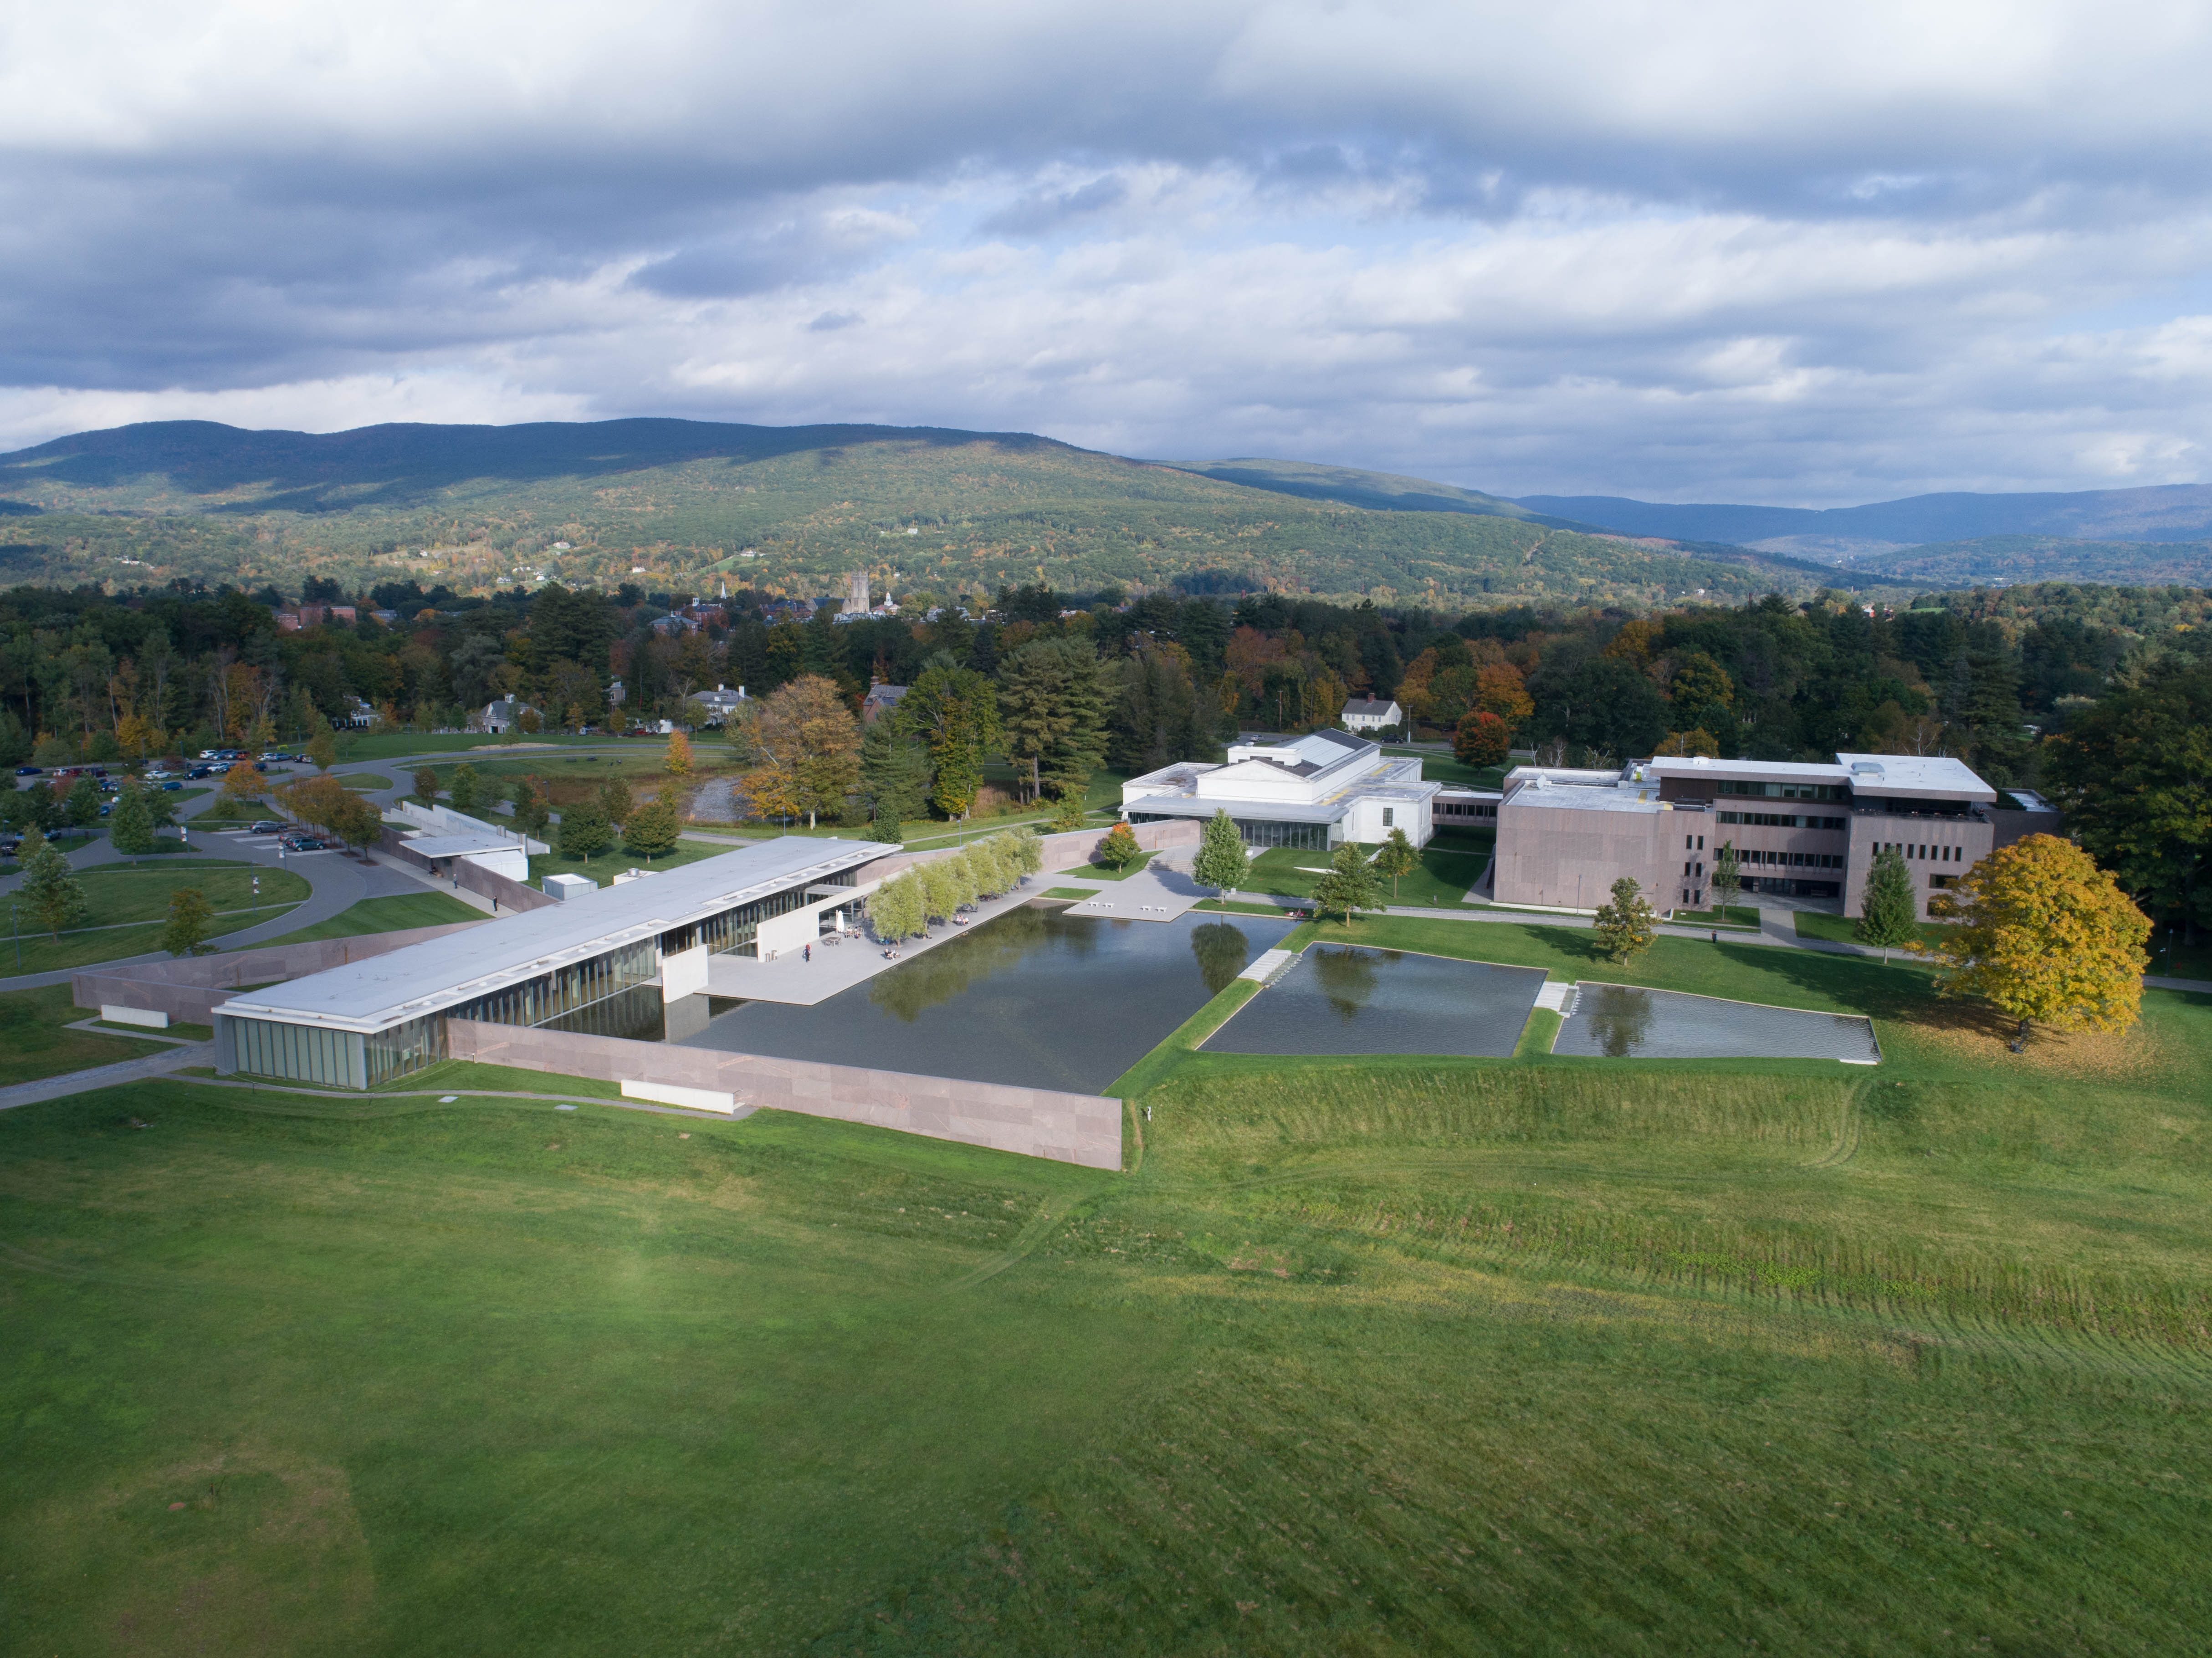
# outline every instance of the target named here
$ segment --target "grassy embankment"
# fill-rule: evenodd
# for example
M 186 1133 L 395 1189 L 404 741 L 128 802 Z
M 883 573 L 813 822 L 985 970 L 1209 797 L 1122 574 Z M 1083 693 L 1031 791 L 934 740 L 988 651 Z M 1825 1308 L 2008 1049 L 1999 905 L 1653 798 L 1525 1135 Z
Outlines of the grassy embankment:
M 198 887 L 216 913 L 215 939 L 277 918 L 311 894 L 309 883 L 292 872 L 258 866 L 260 893 L 252 890 L 257 866 L 235 861 L 172 857 L 154 862 L 104 865 L 77 872 L 89 908 L 79 926 L 52 938 L 37 929 L 27 905 L 14 902 L 20 937 L 0 944 L 0 978 L 74 968 L 158 950 L 171 892 L 182 886 Z
M 1872 1072 L 1815 1063 L 1253 1059 L 1190 1051 L 1196 1029 L 1253 991 L 1234 985 L 1128 1077 L 1131 1175 L 1097 1174 L 769 1112 L 735 1123 L 423 1094 L 533 1086 L 598 1097 L 605 1086 L 453 1065 L 360 1102 L 161 1083 L 0 1113 L 0 1258 L 18 1363 L 0 1372 L 0 1532 L 14 1576 L 13 1644 L 73 1651 L 128 1628 L 140 1644 L 329 1651 L 708 1649 L 751 1653 L 2191 1651 L 2205 1624 L 2212 1394 L 2212 999 L 2152 994 L 2141 1032 L 2005 1050 L 1998 1031 L 1929 1004 L 1921 968 L 1670 938 L 1623 971 L 1571 931 L 1383 919 L 1357 924 L 1352 939 L 1873 1016 L 1888 1059 Z
M 162 1044 L 67 1029 L 70 1025 L 95 1017 L 96 1011 L 75 1007 L 66 984 L 0 993 L 0 1087 L 148 1055 L 161 1049 Z
M 485 913 L 449 895 L 427 890 L 418 893 L 407 893 L 362 900 L 336 915 L 269 942 L 267 947 L 334 938 L 348 938 L 489 919 Z
M 1386 878 L 1379 881 L 1386 901 L 1395 906 L 1461 908 L 1471 886 L 1479 879 L 1492 854 L 1492 835 L 1452 831 L 1439 834 L 1419 851 L 1420 867 L 1395 884 Z M 1310 901 L 1316 884 L 1328 867 L 1330 853 L 1275 847 L 1254 857 L 1249 890 Z M 1370 844 L 1362 849 L 1371 855 L 1378 847 Z

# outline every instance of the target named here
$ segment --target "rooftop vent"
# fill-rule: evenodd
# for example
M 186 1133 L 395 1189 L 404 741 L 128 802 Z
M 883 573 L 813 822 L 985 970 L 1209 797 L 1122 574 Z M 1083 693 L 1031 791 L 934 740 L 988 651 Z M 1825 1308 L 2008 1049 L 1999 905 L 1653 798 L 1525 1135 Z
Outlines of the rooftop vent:
M 1885 767 L 1881 762 L 1870 760 L 1862 760 L 1852 762 L 1851 769 L 1855 774 L 1882 775 L 1885 772 Z

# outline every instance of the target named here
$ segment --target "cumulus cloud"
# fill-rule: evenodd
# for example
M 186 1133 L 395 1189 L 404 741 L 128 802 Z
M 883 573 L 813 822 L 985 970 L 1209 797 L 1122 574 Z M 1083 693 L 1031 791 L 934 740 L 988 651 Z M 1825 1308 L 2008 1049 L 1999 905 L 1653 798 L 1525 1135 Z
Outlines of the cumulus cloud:
M 2212 15 L 2160 4 L 1876 4 L 1820 13 L 1724 0 L 1689 11 L 1607 0 L 1532 7 L 1451 0 L 1281 0 L 1048 9 L 1001 0 L 916 7 L 536 3 L 393 1 L 377 9 L 91 0 L 10 13 L 0 33 L 0 440 L 169 415 L 331 428 L 383 419 L 580 418 L 655 411 L 777 422 L 842 419 L 1031 429 L 1133 453 L 1277 453 L 1418 472 L 1510 493 L 1600 491 L 1826 504 L 1936 488 L 2059 488 L 2194 480 L 2211 436 L 2197 392 L 2212 346 L 2205 78 Z

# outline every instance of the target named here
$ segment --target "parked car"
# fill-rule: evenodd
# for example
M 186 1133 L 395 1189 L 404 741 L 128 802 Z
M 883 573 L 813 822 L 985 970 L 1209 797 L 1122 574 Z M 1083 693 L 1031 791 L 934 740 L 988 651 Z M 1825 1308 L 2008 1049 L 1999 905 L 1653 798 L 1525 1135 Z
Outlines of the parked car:
M 16 768 L 15 774 L 18 776 L 35 776 L 42 774 L 42 768 L 35 765 L 24 765 Z
M 281 821 L 265 820 L 257 820 L 250 825 L 249 832 L 258 834 L 280 834 L 287 828 Z
M 166 781 L 161 786 L 163 792 L 179 792 L 182 787 L 182 783 L 175 780 Z
M 215 768 L 208 765 L 200 765 L 191 768 L 186 775 L 191 779 L 201 779 L 215 775 Z

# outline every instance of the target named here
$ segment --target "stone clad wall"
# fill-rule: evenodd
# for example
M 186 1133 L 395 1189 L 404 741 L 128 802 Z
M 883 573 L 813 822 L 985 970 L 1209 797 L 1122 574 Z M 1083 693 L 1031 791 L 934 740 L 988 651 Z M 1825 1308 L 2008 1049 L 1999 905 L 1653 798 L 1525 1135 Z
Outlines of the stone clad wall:
M 468 920 L 437 926 L 106 968 L 93 967 L 72 975 L 72 999 L 76 1006 L 94 1009 L 107 1004 L 167 1013 L 174 1020 L 208 1023 L 213 1010 L 242 986 L 264 984 L 299 978 L 480 925 Z
M 490 1023 L 448 1019 L 447 1049 L 453 1059 L 614 1082 L 633 1081 L 730 1092 L 742 1103 L 853 1122 L 1097 1169 L 1119 1169 L 1121 1164 L 1122 1103 L 1117 1099 L 744 1054 Z

